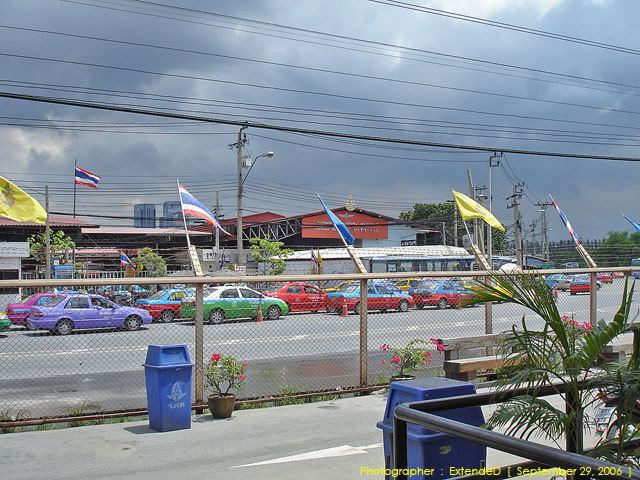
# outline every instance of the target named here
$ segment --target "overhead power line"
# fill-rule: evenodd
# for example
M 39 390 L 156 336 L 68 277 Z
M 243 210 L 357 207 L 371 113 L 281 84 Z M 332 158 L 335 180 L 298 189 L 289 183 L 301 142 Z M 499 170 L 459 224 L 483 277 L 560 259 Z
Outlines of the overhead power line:
M 0 91 L 0 98 L 6 98 L 36 102 L 80 107 L 100 110 L 121 112 L 166 118 L 170 118 L 247 127 L 293 133 L 301 133 L 318 136 L 364 140 L 375 142 L 437 147 L 465 150 L 471 150 L 489 152 L 501 151 L 507 153 L 564 158 L 589 159 L 616 161 L 636 162 L 640 161 L 640 157 L 611 156 L 591 154 L 515 149 L 493 146 L 479 146 L 436 142 L 388 137 L 383 137 L 322 130 L 316 130 L 247 121 L 234 120 L 200 116 L 171 113 L 160 111 L 117 106 L 106 104 L 68 99 L 21 94 Z
M 89 36 L 56 31 L 35 29 L 5 25 L 0 24 L 0 28 L 17 30 L 82 39 L 136 47 L 140 47 L 205 56 L 286 68 L 369 80 L 382 81 L 392 83 L 432 88 L 482 95 L 558 105 L 618 112 L 629 113 L 628 111 L 593 105 L 589 105 L 550 99 L 530 97 L 519 95 L 457 87 L 441 84 L 378 76 L 338 70 L 271 61 L 212 52 L 201 51 L 148 43 L 135 42 L 103 37 Z M 630 95 L 640 95 L 636 92 Z
M 392 6 L 455 19 L 494 27 L 563 41 L 578 44 L 624 53 L 635 55 L 640 55 L 640 50 L 630 48 L 622 46 L 595 41 L 583 38 L 561 34 L 503 22 L 496 21 L 474 16 L 427 7 L 397 0 L 369 0 L 370 2 Z

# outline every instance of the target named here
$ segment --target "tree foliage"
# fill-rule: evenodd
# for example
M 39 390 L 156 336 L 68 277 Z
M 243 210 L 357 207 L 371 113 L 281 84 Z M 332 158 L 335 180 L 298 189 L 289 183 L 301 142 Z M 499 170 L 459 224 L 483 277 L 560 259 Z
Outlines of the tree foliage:
M 250 241 L 250 258 L 263 268 L 263 274 L 272 275 L 280 275 L 285 271 L 286 265 L 284 258 L 293 252 L 293 250 L 284 248 L 284 242 L 272 241 L 267 239 L 253 238 Z
M 67 235 L 61 230 L 51 232 L 50 238 L 50 248 L 51 252 L 65 252 L 75 248 L 75 243 L 72 238 Z M 39 262 L 45 262 L 45 232 L 33 235 L 29 239 L 29 248 L 30 256 L 34 258 Z
M 152 248 L 146 247 L 138 250 L 138 255 L 132 259 L 132 263 L 143 265 L 143 270 L 147 272 L 147 276 L 156 277 L 166 276 L 167 272 L 167 268 L 166 261 L 161 256 L 154 252 Z

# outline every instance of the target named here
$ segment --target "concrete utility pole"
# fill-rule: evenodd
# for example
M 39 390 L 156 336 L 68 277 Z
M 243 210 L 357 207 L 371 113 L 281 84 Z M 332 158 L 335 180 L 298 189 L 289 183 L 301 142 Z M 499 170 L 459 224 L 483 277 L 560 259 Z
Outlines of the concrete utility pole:
M 483 253 L 485 252 L 485 227 L 484 222 L 478 220 L 478 224 L 479 240 L 478 245 Z M 484 201 L 488 197 L 483 193 L 487 190 L 487 186 L 476 186 L 475 189 L 475 199 L 480 205 L 484 206 Z
M 475 190 L 472 177 L 471 169 L 467 169 L 467 174 L 469 187 L 470 197 L 475 201 Z M 478 220 L 473 220 L 473 231 L 474 237 L 471 242 L 479 246 L 478 239 L 479 238 L 478 231 Z
M 453 234 L 454 240 L 454 246 L 458 248 L 458 215 L 457 204 L 454 200 L 453 203 L 453 226 L 454 230 Z
M 536 254 L 536 222 L 534 219 L 529 226 L 531 230 L 532 246 L 531 250 L 531 254 L 534 255 Z
M 515 237 L 516 257 L 516 261 L 519 267 L 523 268 L 524 261 L 523 255 L 522 232 L 521 216 L 518 201 L 522 196 L 522 188 L 525 183 L 519 183 L 513 186 L 513 194 L 506 199 L 511 200 L 511 204 L 508 205 L 507 208 L 514 208 L 514 223 Z
M 549 202 L 544 202 L 534 204 L 542 209 L 540 210 L 541 216 L 541 253 L 545 260 L 549 261 L 549 251 L 548 230 L 548 226 L 546 218 L 546 207 L 553 205 Z
M 231 149 L 235 148 L 237 155 L 237 216 L 236 220 L 237 254 L 237 263 L 242 266 L 245 262 L 243 246 L 243 223 L 242 219 L 243 201 L 243 175 L 242 170 L 245 165 L 245 160 L 243 151 L 247 141 L 246 135 L 243 131 L 248 127 L 241 127 L 238 133 L 237 141 L 229 145 Z
M 445 228 L 446 222 L 442 222 L 442 244 L 446 246 L 447 242 L 446 241 L 446 230 Z
M 492 211 L 492 168 L 500 165 L 500 159 L 503 155 L 502 152 L 495 152 L 489 157 L 488 172 L 488 208 L 491 213 Z M 488 224 L 486 225 L 487 231 L 487 261 L 493 270 L 493 263 L 492 258 L 493 254 L 492 241 L 492 227 Z
M 51 254 L 50 235 L 49 204 L 49 192 L 48 185 L 45 185 L 45 208 L 46 212 L 45 231 L 45 279 L 51 279 Z

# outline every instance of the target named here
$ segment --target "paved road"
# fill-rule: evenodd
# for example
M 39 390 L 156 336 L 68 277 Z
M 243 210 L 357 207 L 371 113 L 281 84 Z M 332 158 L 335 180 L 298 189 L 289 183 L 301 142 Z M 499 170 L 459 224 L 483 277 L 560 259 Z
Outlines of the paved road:
M 0 408 L 26 409 L 26 415 L 62 414 L 84 403 L 87 410 L 143 407 L 145 402 L 143 365 L 148 344 L 187 343 L 194 354 L 194 328 L 192 322 L 177 322 L 172 324 L 152 324 L 137 332 L 80 332 L 64 337 L 15 329 L 0 339 Z M 280 393 L 285 386 L 299 390 L 307 390 L 355 385 L 357 380 L 359 333 L 359 318 L 354 315 L 344 318 L 334 314 L 293 314 L 276 321 L 226 323 L 222 325 L 205 325 L 205 354 L 222 353 L 234 355 L 249 362 L 248 376 L 251 380 L 243 394 L 249 396 Z M 446 338 L 484 334 L 483 307 L 459 309 L 425 309 L 406 312 L 371 313 L 369 317 L 370 381 L 382 374 L 378 346 L 383 343 L 400 345 L 413 338 Z M 538 324 L 539 319 L 524 309 L 510 304 L 494 305 L 494 333 L 507 330 L 525 315 L 529 326 Z M 618 281 L 612 285 L 603 286 L 598 295 L 601 318 L 611 318 L 619 303 L 622 282 Z M 572 296 L 561 292 L 558 305 L 561 311 L 574 314 L 579 321 L 588 320 L 589 299 L 587 295 Z

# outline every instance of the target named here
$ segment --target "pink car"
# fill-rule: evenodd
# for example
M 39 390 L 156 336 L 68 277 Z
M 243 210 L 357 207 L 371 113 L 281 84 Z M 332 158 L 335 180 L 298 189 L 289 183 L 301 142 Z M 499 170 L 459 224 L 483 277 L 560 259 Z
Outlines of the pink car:
M 36 293 L 31 295 L 22 301 L 21 303 L 7 305 L 6 315 L 14 325 L 24 325 L 32 307 L 45 305 L 51 298 L 59 296 L 59 294 L 46 292 L 44 293 Z

